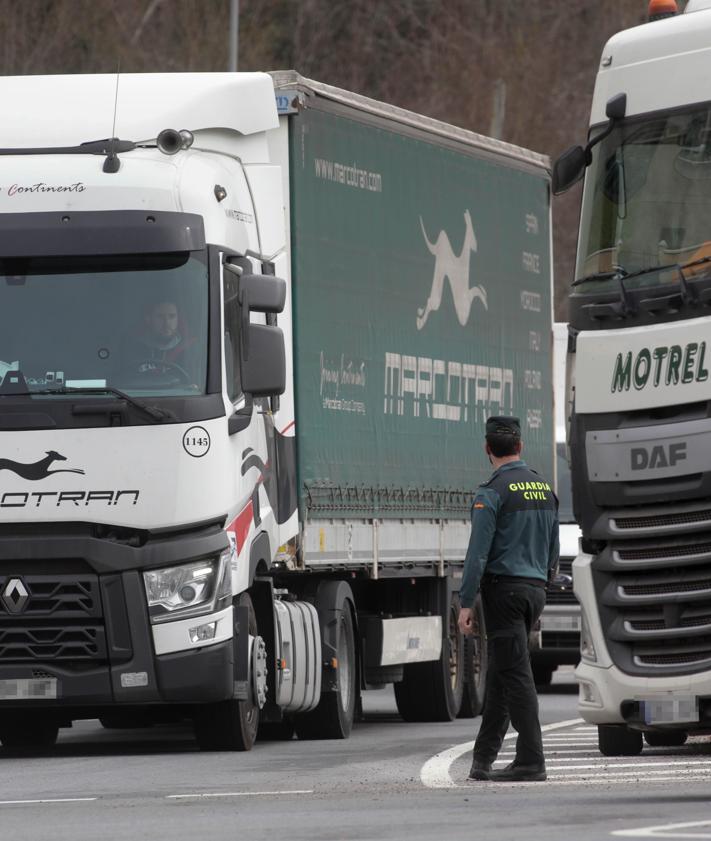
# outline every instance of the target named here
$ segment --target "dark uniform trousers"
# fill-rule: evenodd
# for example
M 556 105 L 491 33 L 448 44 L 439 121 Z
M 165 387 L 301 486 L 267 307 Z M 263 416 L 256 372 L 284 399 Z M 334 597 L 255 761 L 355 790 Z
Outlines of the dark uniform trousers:
M 545 583 L 528 579 L 504 576 L 486 575 L 482 578 L 481 591 L 487 634 L 489 657 L 485 703 L 481 725 L 474 747 L 474 758 L 490 764 L 497 757 L 510 723 L 518 733 L 515 758 L 516 764 L 540 766 L 544 765 L 541 731 L 538 716 L 538 699 L 532 672 L 528 647 L 528 635 L 541 613 L 545 604 Z

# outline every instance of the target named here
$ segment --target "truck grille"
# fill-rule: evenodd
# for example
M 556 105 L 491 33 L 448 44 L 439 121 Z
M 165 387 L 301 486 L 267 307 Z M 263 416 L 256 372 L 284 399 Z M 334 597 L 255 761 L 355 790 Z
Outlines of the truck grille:
M 4 662 L 61 662 L 67 666 L 76 661 L 106 661 L 108 656 L 98 575 L 87 574 L 33 574 L 0 574 L 0 659 Z M 12 587 L 12 580 L 20 581 L 26 596 L 18 600 L 18 589 Z
M 617 529 L 624 530 L 649 529 L 702 523 L 711 521 L 711 510 L 704 510 L 700 511 L 672 513 L 673 514 L 661 514 L 645 516 L 618 516 L 614 518 L 613 522 Z
M 691 653 L 653 654 L 641 654 L 635 656 L 635 662 L 640 665 L 644 665 L 660 667 L 669 666 L 698 665 L 705 666 L 711 662 L 711 644 L 705 650 L 697 652 Z
M 546 603 L 549 604 L 561 605 L 578 604 L 572 586 L 568 589 L 549 589 L 547 592 Z M 574 559 L 571 557 L 561 557 L 559 563 L 559 573 L 572 577 L 572 564 Z
M 640 541 L 613 544 L 593 562 L 593 576 L 602 623 L 606 630 L 610 655 L 617 666 L 625 673 L 639 675 L 674 675 L 691 674 L 708 668 L 711 663 L 711 563 L 707 555 L 711 550 L 711 544 L 704 535 L 690 534 L 684 537 L 657 538 L 654 545 Z
M 106 645 L 102 628 L 94 627 L 61 627 L 40 626 L 36 627 L 0 628 L 0 658 L 3 662 L 32 660 L 43 661 L 88 660 L 106 659 Z
M 643 632 L 645 631 L 666 630 L 666 625 L 664 619 L 657 619 L 653 620 L 632 620 L 628 622 L 629 628 L 633 631 Z M 682 618 L 678 624 L 678 627 L 688 628 L 707 627 L 711 630 L 711 614 L 699 617 Z
M 12 579 L 20 579 L 27 591 L 27 601 L 20 613 L 11 610 L 5 598 L 0 598 L 0 623 L 10 618 L 16 622 L 18 615 L 29 617 L 52 617 L 65 619 L 95 617 L 101 616 L 101 606 L 98 577 L 86 575 L 79 577 L 72 575 L 6 575 L 0 576 L 0 593 L 4 593 Z
M 707 555 L 711 560 L 711 542 L 700 542 L 682 546 L 661 546 L 625 549 L 616 549 L 616 557 L 622 561 L 633 561 L 656 560 L 695 557 L 702 558 Z

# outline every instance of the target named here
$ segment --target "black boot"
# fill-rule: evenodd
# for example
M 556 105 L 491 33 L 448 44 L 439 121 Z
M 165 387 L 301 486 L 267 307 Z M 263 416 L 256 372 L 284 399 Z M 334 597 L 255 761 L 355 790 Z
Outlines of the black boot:
M 468 780 L 483 781 L 489 779 L 489 773 L 491 769 L 491 763 L 479 759 L 475 757 L 470 770 Z
M 547 777 L 545 766 L 544 764 L 536 765 L 527 765 L 519 764 L 514 761 L 503 769 L 490 771 L 487 778 L 493 781 L 507 782 L 512 781 L 545 781 Z

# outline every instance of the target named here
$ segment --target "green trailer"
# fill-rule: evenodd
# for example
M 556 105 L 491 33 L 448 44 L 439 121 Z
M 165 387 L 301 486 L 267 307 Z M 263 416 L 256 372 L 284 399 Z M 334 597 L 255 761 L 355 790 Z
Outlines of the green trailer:
M 298 589 L 294 579 L 307 571 L 310 582 L 346 577 L 352 589 L 362 648 L 362 685 L 395 682 L 399 708 L 409 718 L 450 718 L 467 706 L 475 712 L 481 697 L 483 645 L 465 646 L 456 629 L 457 591 L 469 534 L 469 514 L 474 489 L 491 473 L 483 448 L 485 418 L 500 413 L 520 416 L 528 462 L 547 477 L 555 478 L 552 367 L 552 276 L 549 164 L 544 156 L 286 72 L 273 74 L 281 123 L 279 141 L 290 233 L 296 480 L 300 537 L 291 551 L 284 583 Z M 397 620 L 428 616 L 442 621 L 408 629 L 384 628 L 384 616 Z M 442 686 L 438 698 L 426 699 L 419 690 L 429 681 Z

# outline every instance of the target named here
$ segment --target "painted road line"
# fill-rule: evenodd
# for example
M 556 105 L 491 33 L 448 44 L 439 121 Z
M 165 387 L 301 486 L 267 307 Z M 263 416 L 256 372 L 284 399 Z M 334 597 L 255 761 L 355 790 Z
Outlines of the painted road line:
M 195 793 L 167 795 L 166 799 L 213 798 L 253 796 L 271 796 L 300 795 L 313 794 L 315 790 L 282 790 L 280 791 L 256 791 Z
M 13 800 L 4 800 L 0 801 L 0 806 L 5 805 L 32 805 L 41 804 L 64 803 L 86 802 L 90 802 L 98 800 L 98 797 L 84 797 L 82 798 L 57 798 L 35 799 Z
M 668 767 L 672 766 L 677 767 L 681 770 L 682 766 L 698 767 L 711 765 L 711 761 L 707 760 L 670 760 L 664 763 L 658 762 L 622 763 L 599 763 L 563 766 L 557 767 L 554 761 L 550 763 L 546 762 L 546 766 L 548 771 L 555 769 L 560 770 L 584 770 L 599 769 L 604 770 L 618 768 L 641 768 Z
M 680 781 L 688 779 L 691 776 L 697 776 L 703 774 L 708 777 L 705 773 L 705 769 L 668 769 L 670 770 L 659 769 L 654 771 L 638 770 L 627 770 L 619 771 L 592 769 L 585 771 L 572 771 L 568 772 L 566 768 L 566 773 L 552 773 L 548 772 L 549 779 L 572 778 L 587 778 L 591 776 L 591 773 L 597 773 L 600 777 L 613 778 L 629 777 L 642 778 L 672 774 Z
M 707 832 L 701 833 L 684 831 L 694 828 L 699 828 L 706 827 L 711 830 L 711 820 L 699 821 L 669 824 L 623 830 L 616 830 L 611 832 L 611 835 L 619 837 L 654 838 L 664 838 L 711 839 L 711 831 Z
M 587 754 L 596 753 L 597 750 L 593 751 L 590 747 L 572 748 L 565 748 L 563 749 L 552 746 L 544 740 L 543 746 L 546 753 L 567 754 Z M 515 754 L 515 750 L 503 751 L 499 753 L 500 758 L 506 755 L 511 755 Z M 547 747 L 550 750 L 546 750 Z
M 443 788 L 462 787 L 453 781 L 450 775 L 450 768 L 453 763 L 462 756 L 473 749 L 474 741 L 470 741 L 453 746 L 443 751 L 430 758 L 422 767 L 420 774 L 421 782 L 428 788 Z M 542 732 L 548 732 L 580 723 L 582 719 L 577 718 L 541 726 Z M 518 734 L 514 731 L 507 734 L 504 739 L 508 740 L 516 738 Z
M 582 778 L 559 777 L 555 778 L 549 777 L 546 781 L 534 782 L 504 782 L 482 781 L 470 781 L 458 787 L 474 790 L 482 787 L 499 790 L 506 787 L 527 788 L 538 786 L 544 787 L 567 786 L 584 786 L 601 785 L 632 784 L 637 783 L 642 784 L 668 782 L 679 782 L 680 778 L 676 776 L 658 776 L 641 778 L 637 775 L 631 775 L 623 778 L 613 777 L 609 778 L 604 776 L 600 777 L 591 776 Z M 707 783 L 708 779 L 706 775 L 684 777 L 683 782 L 687 784 L 693 782 Z
M 648 767 L 665 767 L 672 763 L 678 762 L 698 765 L 709 762 L 711 760 L 675 758 L 671 756 L 657 755 L 649 755 L 649 761 L 643 764 Z M 610 757 L 603 758 L 597 753 L 594 758 L 599 760 L 599 767 L 607 767 L 612 768 L 617 766 L 618 760 Z M 585 760 L 587 757 L 555 757 L 549 761 L 553 764 Z M 619 760 L 625 759 L 620 756 Z

